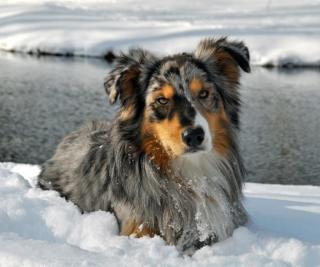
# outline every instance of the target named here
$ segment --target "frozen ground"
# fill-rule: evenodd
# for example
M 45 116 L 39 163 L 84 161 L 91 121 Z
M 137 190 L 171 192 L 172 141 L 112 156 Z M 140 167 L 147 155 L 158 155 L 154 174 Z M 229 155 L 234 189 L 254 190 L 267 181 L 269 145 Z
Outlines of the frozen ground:
M 252 266 L 285 267 L 292 266 L 311 267 L 320 266 L 320 187 L 304 186 L 289 186 L 254 184 L 250 183 L 246 184 L 245 193 L 245 203 L 252 220 L 248 226 L 237 229 L 232 237 L 211 247 L 205 247 L 195 253 L 193 257 L 180 256 L 174 247 L 166 246 L 160 237 L 138 239 L 118 236 L 116 221 L 113 215 L 102 211 L 81 215 L 73 204 L 65 201 L 54 192 L 47 192 L 34 188 L 35 178 L 39 171 L 39 166 L 8 163 L 0 163 L 0 266 L 43 266 L 168 266 L 228 266 L 245 267 Z
M 304 65 L 320 65 L 320 0 L 291 0 L 277 1 L 267 0 L 263 1 L 247 0 L 219 0 L 215 1 L 205 0 L 196 1 L 170 0 L 155 1 L 141 0 L 95 0 L 91 1 L 83 0 L 2 0 L 0 4 L 0 49 L 36 53 L 41 52 L 46 53 L 69 54 L 88 56 L 101 56 L 109 50 L 117 50 L 139 45 L 148 48 L 161 54 L 192 50 L 201 38 L 209 36 L 230 36 L 237 39 L 243 39 L 248 45 L 251 51 L 253 64 L 261 65 L 285 65 L 289 64 Z

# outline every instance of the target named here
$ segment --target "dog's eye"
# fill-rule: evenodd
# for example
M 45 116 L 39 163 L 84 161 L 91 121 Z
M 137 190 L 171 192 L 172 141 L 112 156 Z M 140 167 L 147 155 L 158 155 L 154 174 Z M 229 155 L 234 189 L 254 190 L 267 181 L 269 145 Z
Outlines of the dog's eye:
M 158 99 L 157 97 L 157 101 L 156 99 L 157 103 L 159 103 L 161 105 L 166 105 L 169 101 L 170 100 L 164 97 L 159 97 Z
M 200 100 L 201 99 L 206 99 L 209 95 L 209 91 L 207 90 L 201 90 L 198 96 Z

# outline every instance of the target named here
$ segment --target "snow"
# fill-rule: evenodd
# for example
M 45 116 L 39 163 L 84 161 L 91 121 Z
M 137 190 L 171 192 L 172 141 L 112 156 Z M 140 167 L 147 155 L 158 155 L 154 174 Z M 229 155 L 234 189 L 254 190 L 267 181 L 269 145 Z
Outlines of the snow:
M 290 186 L 247 183 L 245 187 L 245 205 L 251 217 L 251 221 L 247 226 L 238 228 L 231 238 L 209 247 L 205 247 L 196 252 L 192 257 L 180 255 L 175 247 L 166 245 L 160 237 L 150 238 L 146 237 L 139 239 L 131 237 L 118 236 L 116 219 L 112 214 L 101 211 L 85 214 L 81 214 L 72 203 L 66 201 L 53 191 L 43 191 L 35 187 L 35 180 L 40 170 L 38 166 L 10 163 L 0 163 L 0 266 L 146 266 L 259 266 L 298 266 L 305 267 L 320 266 L 320 187 L 310 186 Z
M 141 46 L 161 54 L 193 50 L 201 38 L 211 36 L 229 36 L 235 39 L 244 40 L 250 49 L 252 57 L 252 63 L 258 65 L 298 65 L 311 66 L 320 65 L 320 0 L 291 0 L 277 1 L 267 0 L 263 1 L 245 0 L 219 0 L 213 1 L 207 0 L 191 1 L 175 0 L 150 1 L 144 0 L 89 0 L 2 0 L 0 4 L 0 50 L 12 50 L 22 52 L 68 54 L 83 56 L 103 56 L 109 50 L 125 50 L 129 47 L 136 46 Z

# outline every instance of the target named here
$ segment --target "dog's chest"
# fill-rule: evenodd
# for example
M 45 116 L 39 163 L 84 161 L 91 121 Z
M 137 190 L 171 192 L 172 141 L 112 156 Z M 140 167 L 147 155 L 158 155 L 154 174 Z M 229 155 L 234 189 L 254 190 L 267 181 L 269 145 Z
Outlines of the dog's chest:
M 178 162 L 175 167 L 185 182 L 193 192 L 193 200 L 195 209 L 194 218 L 195 225 L 200 236 L 200 242 L 206 239 L 210 236 L 215 235 L 220 240 L 227 238 L 232 233 L 234 226 L 232 215 L 233 203 L 231 203 L 228 197 L 228 193 L 231 190 L 227 179 L 215 163 L 211 158 L 202 157 L 201 159 L 193 160 L 192 161 L 188 160 L 184 162 Z

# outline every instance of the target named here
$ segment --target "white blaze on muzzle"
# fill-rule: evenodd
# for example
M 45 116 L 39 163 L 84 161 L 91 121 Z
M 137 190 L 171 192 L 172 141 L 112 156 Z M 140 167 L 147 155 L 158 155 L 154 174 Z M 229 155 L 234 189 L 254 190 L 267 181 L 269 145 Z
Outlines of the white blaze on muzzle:
M 204 147 L 205 151 L 211 151 L 212 149 L 212 137 L 208 122 L 207 121 L 202 115 L 199 111 L 197 111 L 195 119 L 195 127 L 200 127 L 204 130 L 205 134 L 204 140 L 202 146 Z

